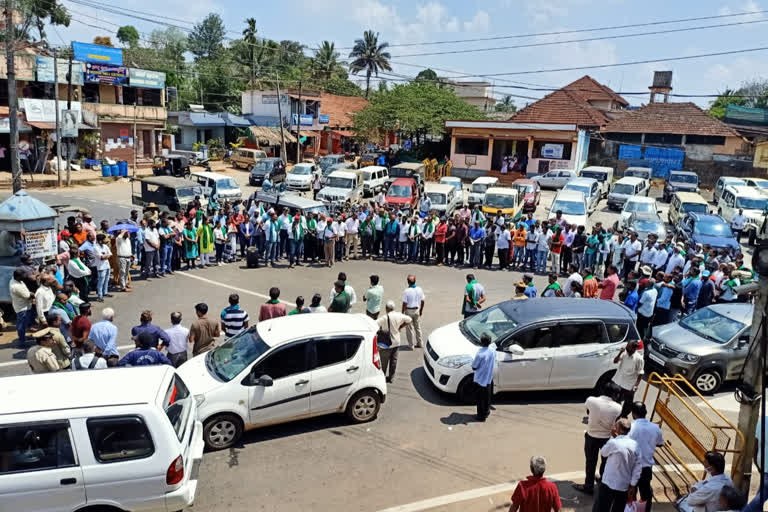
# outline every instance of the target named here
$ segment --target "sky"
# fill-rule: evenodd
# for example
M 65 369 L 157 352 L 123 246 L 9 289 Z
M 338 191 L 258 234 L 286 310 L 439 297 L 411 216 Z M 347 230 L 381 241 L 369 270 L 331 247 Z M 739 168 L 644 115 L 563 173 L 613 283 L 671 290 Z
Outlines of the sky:
M 241 0 L 134 0 L 129 8 L 144 13 L 143 17 L 187 27 L 214 11 L 222 17 L 232 37 L 238 37 L 248 17 L 255 17 L 260 36 L 277 40 L 292 39 L 314 49 L 324 40 L 334 41 L 343 61 L 357 38 L 367 29 L 378 31 L 380 41 L 391 43 L 393 74 L 411 77 L 428 66 L 442 76 L 476 75 L 456 79 L 491 81 L 495 98 L 508 94 L 530 97 L 514 99 L 519 108 L 548 92 L 514 88 L 516 86 L 557 88 L 587 74 L 618 92 L 647 92 L 655 70 L 673 71 L 673 94 L 715 94 L 727 88 L 737 88 L 743 81 L 768 77 L 768 50 L 723 55 L 692 60 L 651 63 L 597 69 L 519 74 L 523 72 L 661 59 L 734 50 L 768 47 L 768 13 L 658 25 L 553 35 L 537 34 L 768 10 L 768 0 L 445 0 L 295 0 L 291 2 L 248 2 Z M 143 34 L 164 26 L 122 15 L 62 0 L 74 19 L 69 27 L 48 28 L 51 44 L 68 44 L 71 40 L 91 42 L 95 35 L 111 35 L 117 45 L 114 33 L 120 25 L 133 25 Z M 521 48 L 423 56 L 415 54 L 526 45 L 597 37 L 606 39 Z M 740 23 L 750 23 L 682 32 L 609 39 L 605 37 L 681 28 Z M 526 35 L 533 36 L 433 45 L 429 42 Z M 634 106 L 648 102 L 648 94 L 624 96 Z M 675 98 L 671 101 L 694 101 L 705 108 L 710 98 Z M 509 74 L 484 78 L 482 74 Z M 159 16 L 178 18 L 174 22 Z

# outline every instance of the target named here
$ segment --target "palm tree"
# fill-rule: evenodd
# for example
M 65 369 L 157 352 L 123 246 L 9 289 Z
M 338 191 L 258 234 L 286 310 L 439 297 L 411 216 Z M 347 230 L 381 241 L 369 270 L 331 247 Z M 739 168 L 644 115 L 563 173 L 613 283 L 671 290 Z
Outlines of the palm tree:
M 250 69 L 250 84 L 252 87 L 255 79 L 255 68 L 257 37 L 256 18 L 248 18 L 245 20 L 246 26 L 242 33 L 243 37 L 243 43 L 247 45 L 245 50 L 248 61 L 248 66 Z
M 349 65 L 349 69 L 352 74 L 356 74 L 364 69 L 366 73 L 366 92 L 365 97 L 368 98 L 370 87 L 370 79 L 372 74 L 378 77 L 379 70 L 392 71 L 389 61 L 391 57 L 389 52 L 385 51 L 389 45 L 387 42 L 379 44 L 378 41 L 379 34 L 369 30 L 364 32 L 363 39 L 357 39 L 349 56 L 352 61 Z
M 340 65 L 338 61 L 339 54 L 335 49 L 335 43 L 327 41 L 323 41 L 320 47 L 316 50 L 314 58 L 314 67 L 320 76 L 326 79 L 330 79 L 332 73 L 338 69 Z
M 515 112 L 518 108 L 514 105 L 514 101 L 511 95 L 505 95 L 502 100 L 495 105 L 495 111 L 500 112 Z

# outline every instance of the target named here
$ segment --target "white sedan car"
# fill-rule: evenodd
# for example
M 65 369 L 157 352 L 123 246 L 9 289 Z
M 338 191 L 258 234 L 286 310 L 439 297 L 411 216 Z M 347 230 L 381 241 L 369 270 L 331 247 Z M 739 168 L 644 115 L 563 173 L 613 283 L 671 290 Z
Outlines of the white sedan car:
M 307 191 L 311 189 L 313 177 L 321 172 L 318 166 L 314 164 L 303 162 L 295 165 L 287 175 L 285 181 L 287 188 L 293 190 L 303 190 Z

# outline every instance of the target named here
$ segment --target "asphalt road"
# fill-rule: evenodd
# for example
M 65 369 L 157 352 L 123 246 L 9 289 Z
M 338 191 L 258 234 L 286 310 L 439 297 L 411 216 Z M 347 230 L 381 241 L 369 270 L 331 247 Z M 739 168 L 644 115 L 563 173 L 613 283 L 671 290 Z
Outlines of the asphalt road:
M 204 455 L 195 510 L 271 511 L 292 510 L 376 511 L 401 506 L 392 510 L 458 510 L 456 503 L 472 498 L 462 510 L 500 510 L 510 481 L 526 477 L 530 455 L 541 454 L 548 458 L 548 472 L 579 483 L 583 469 L 583 403 L 587 395 L 586 391 L 507 393 L 496 396 L 490 420 L 482 425 L 473 421 L 474 407 L 460 405 L 434 390 L 421 368 L 421 349 L 401 353 L 397 379 L 389 386 L 388 397 L 376 422 L 353 427 L 340 415 L 249 431 L 239 447 Z M 315 267 L 245 269 L 240 263 L 180 273 L 165 278 L 135 282 L 134 292 L 117 294 L 105 304 L 116 309 L 121 353 L 130 349 L 129 327 L 138 324 L 141 310 L 152 309 L 156 324 L 167 328 L 171 311 L 182 311 L 185 325 L 189 325 L 195 302 L 208 302 L 214 315 L 225 306 L 228 293 L 239 291 L 243 308 L 256 316 L 270 286 L 280 286 L 283 299 L 292 303 L 298 294 L 308 298 L 318 291 L 326 298 L 338 271 L 345 271 L 360 297 L 372 272 L 380 275 L 386 298 L 399 302 L 408 273 L 414 273 L 427 296 L 423 324 L 425 335 L 437 327 L 458 319 L 463 291 L 465 269 L 352 260 L 329 268 Z M 130 183 L 117 183 L 103 186 L 31 193 L 49 204 L 79 204 L 91 210 L 96 220 L 123 218 L 130 212 Z M 0 335 L 0 376 L 28 374 L 24 351 L 11 345 L 16 333 L 11 328 Z M 486 288 L 490 304 L 509 298 L 520 273 L 482 270 L 474 272 Z M 586 508 L 591 502 L 571 490 L 569 485 L 560 485 L 567 508 Z M 733 413 L 732 389 L 727 388 L 714 399 L 722 409 Z M 617 214 L 599 209 L 590 219 L 611 226 Z M 545 191 L 541 206 L 548 204 L 554 194 Z M 542 275 L 535 280 L 540 289 L 546 282 Z M 352 311 L 363 312 L 361 302 Z M 536 214 L 543 218 L 543 207 Z M 420 501 L 442 496 L 426 503 Z

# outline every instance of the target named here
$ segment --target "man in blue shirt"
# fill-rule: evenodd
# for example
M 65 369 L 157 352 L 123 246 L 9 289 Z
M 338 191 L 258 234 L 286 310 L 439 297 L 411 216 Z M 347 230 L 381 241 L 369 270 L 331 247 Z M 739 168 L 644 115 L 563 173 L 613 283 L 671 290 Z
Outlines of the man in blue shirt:
M 485 422 L 490 413 L 490 406 L 492 394 L 492 387 L 496 353 L 496 345 L 491 342 L 490 336 L 487 332 L 483 332 L 480 338 L 481 349 L 477 353 L 472 363 L 472 367 L 474 371 L 473 380 L 478 389 L 477 392 L 477 419 L 482 422 Z
M 479 220 L 474 220 L 474 226 L 469 231 L 469 236 L 472 243 L 471 248 L 470 264 L 475 268 L 479 267 L 482 262 L 482 242 L 486 235 L 485 230 L 481 225 Z
M 656 307 L 654 315 L 653 326 L 666 324 L 670 322 L 670 313 L 672 296 L 676 287 L 672 282 L 672 274 L 664 274 L 662 282 L 656 284 L 658 291 L 658 295 L 655 307 Z
M 143 332 L 138 337 L 136 341 L 137 348 L 129 352 L 118 362 L 118 366 L 143 366 L 167 364 L 172 366 L 171 361 L 159 351 L 151 347 L 152 337 L 149 333 Z
M 698 297 L 702 286 L 702 282 L 699 277 L 699 268 L 694 266 L 690 271 L 692 278 L 684 287 L 683 290 L 682 304 L 685 316 L 691 314 L 695 311 Z
M 150 335 L 150 346 L 153 348 L 157 348 L 161 349 L 170 343 L 170 339 L 165 331 L 152 323 L 152 312 L 149 310 L 144 310 L 140 316 L 140 325 L 134 326 L 131 330 L 131 337 L 135 342 L 142 333 L 146 333 Z
M 118 333 L 118 329 L 113 322 L 115 313 L 112 308 L 105 308 L 102 312 L 102 316 L 103 320 L 92 325 L 90 330 L 89 337 L 102 352 L 109 366 L 116 366 L 119 355 L 117 348 L 116 341 Z
M 624 305 L 631 309 L 632 311 L 636 313 L 639 300 L 639 295 L 637 289 L 637 283 L 634 281 L 627 281 L 627 287 L 628 293 L 624 302 Z
M 389 214 L 389 220 L 386 224 L 384 230 L 385 234 L 384 255 L 385 259 L 395 259 L 395 246 L 400 227 L 399 223 L 394 214 Z
M 524 292 L 525 296 L 529 298 L 536 298 L 538 293 L 537 289 L 534 284 L 533 279 L 533 275 L 529 273 L 525 273 L 522 277 L 523 282 L 526 284 L 526 288 Z

